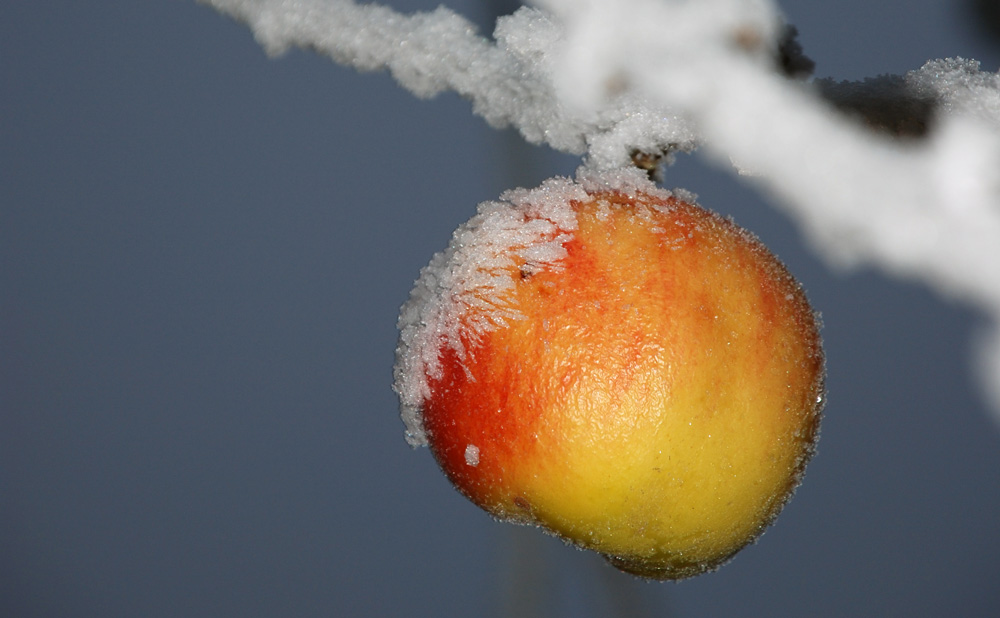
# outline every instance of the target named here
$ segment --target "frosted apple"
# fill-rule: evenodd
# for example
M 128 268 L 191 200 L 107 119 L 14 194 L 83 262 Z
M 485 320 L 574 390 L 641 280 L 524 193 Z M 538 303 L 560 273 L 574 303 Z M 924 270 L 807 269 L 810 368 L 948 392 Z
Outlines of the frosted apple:
M 395 381 L 410 444 L 429 445 L 442 470 L 462 494 L 500 520 L 537 525 L 581 547 L 597 551 L 622 570 L 649 578 L 682 579 L 716 568 L 761 534 L 794 492 L 816 443 L 823 394 L 824 366 L 817 319 L 796 280 L 756 238 L 733 223 L 692 203 L 690 196 L 660 190 L 635 169 L 571 179 L 552 179 L 536 189 L 508 191 L 499 202 L 486 202 L 423 271 L 401 314 Z

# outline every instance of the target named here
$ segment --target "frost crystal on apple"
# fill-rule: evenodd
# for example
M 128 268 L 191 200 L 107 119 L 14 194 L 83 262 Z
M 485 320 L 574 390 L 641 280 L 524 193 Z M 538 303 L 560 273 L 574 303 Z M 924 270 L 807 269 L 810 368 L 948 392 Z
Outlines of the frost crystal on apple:
M 627 165 L 633 152 L 663 154 L 698 149 L 710 158 L 749 176 L 794 218 L 825 259 L 833 265 L 875 264 L 896 277 L 922 280 L 941 293 L 979 306 L 994 322 L 982 340 L 980 371 L 1000 417 L 1000 188 L 1000 74 L 983 71 L 976 61 L 957 58 L 931 61 L 906 75 L 847 84 L 807 82 L 784 65 L 786 24 L 774 0 L 542 0 L 499 19 L 492 39 L 479 35 L 470 22 L 446 8 L 408 16 L 375 4 L 360 5 L 350 0 L 200 0 L 249 24 L 259 42 L 272 54 L 296 45 L 316 50 L 359 70 L 386 70 L 417 96 L 428 97 L 450 89 L 471 100 L 472 110 L 494 127 L 513 126 L 529 141 L 583 156 L 588 169 L 610 169 Z M 925 132 L 922 140 L 906 142 L 864 126 L 857 117 L 886 118 Z
M 478 466 L 479 462 L 479 457 L 480 453 L 479 448 L 474 445 L 470 444 L 466 448 L 464 455 L 466 463 L 470 466 L 474 467 Z
M 482 202 L 476 215 L 454 232 L 448 248 L 435 256 L 421 272 L 408 300 L 402 307 L 398 322 L 400 337 L 394 370 L 394 387 L 400 397 L 407 440 L 413 446 L 427 445 L 421 418 L 421 407 L 430 394 L 428 378 L 435 379 L 441 376 L 440 353 L 446 346 L 464 357 L 463 337 L 471 338 L 522 317 L 506 298 L 514 286 L 513 272 L 559 268 L 559 261 L 567 254 L 563 246 L 577 229 L 577 218 L 570 202 L 588 200 L 588 192 L 610 190 L 632 195 L 638 190 L 667 199 L 671 193 L 658 188 L 637 169 L 628 169 L 603 173 L 581 171 L 578 183 L 562 177 L 549 179 L 536 189 L 516 189 L 505 192 L 499 201 Z

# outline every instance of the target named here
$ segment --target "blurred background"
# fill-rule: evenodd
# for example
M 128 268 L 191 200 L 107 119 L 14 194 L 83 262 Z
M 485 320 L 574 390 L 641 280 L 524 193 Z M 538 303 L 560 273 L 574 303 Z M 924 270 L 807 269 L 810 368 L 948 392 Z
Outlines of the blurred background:
M 688 155 L 666 172 L 666 187 L 684 186 L 762 237 L 802 281 L 824 318 L 830 392 L 819 450 L 797 495 L 768 533 L 720 571 L 681 583 L 641 583 L 536 531 L 497 524 L 452 489 L 426 451 L 407 447 L 391 384 L 396 315 L 420 269 L 482 201 L 575 169 L 580 160 L 523 144 L 512 131 L 492 131 L 455 95 L 417 101 L 383 74 L 357 74 L 303 50 L 268 59 L 245 27 L 189 0 L 52 0 L 0 4 L 0 617 L 403 616 L 1000 616 L 1000 425 L 990 416 L 970 369 L 971 348 L 983 323 L 974 311 L 873 271 L 833 272 L 821 263 L 788 221 L 749 185 Z M 786 0 L 782 3 L 820 77 L 854 79 L 915 69 L 930 58 L 977 57 L 990 72 L 999 69 L 1000 47 L 972 8 L 990 3 L 945 1 Z M 489 34 L 496 13 L 509 13 L 516 3 L 448 0 Z M 400 10 L 431 9 L 438 0 L 391 1 Z

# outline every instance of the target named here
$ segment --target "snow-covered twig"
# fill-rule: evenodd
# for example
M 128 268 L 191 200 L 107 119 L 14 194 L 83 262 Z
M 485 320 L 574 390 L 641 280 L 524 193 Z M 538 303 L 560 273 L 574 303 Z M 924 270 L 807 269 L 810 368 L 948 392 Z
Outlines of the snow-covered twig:
M 819 250 L 833 265 L 871 263 L 896 276 L 923 281 L 945 295 L 974 304 L 994 321 L 981 346 L 981 374 L 1000 418 L 1000 74 L 982 72 L 973 60 L 933 60 L 908 75 L 862 82 L 840 89 L 791 78 L 777 67 L 788 28 L 772 0 L 539 0 L 540 9 L 525 8 L 499 20 L 492 40 L 479 35 L 468 21 L 445 8 L 407 16 L 378 5 L 359 5 L 349 0 L 201 0 L 249 24 L 258 40 L 272 54 L 294 46 L 312 48 L 358 70 L 389 70 L 402 85 L 423 98 L 451 89 L 471 100 L 474 112 L 496 127 L 513 126 L 528 140 L 585 157 L 585 166 L 608 169 L 628 164 L 632 154 L 700 149 L 714 160 L 750 176 L 796 219 Z M 858 94 L 890 116 L 915 100 L 927 102 L 933 111 L 930 128 L 921 139 L 905 139 L 874 131 L 829 102 L 845 93 Z
M 389 70 L 399 83 L 419 97 L 431 97 L 449 89 L 471 100 L 474 112 L 496 128 L 514 126 L 531 143 L 543 143 L 563 152 L 582 155 L 606 142 L 621 143 L 625 132 L 648 149 L 670 145 L 690 149 L 695 145 L 690 127 L 678 118 L 650 116 L 648 107 L 628 96 L 589 114 L 567 108 L 555 94 L 551 70 L 552 53 L 563 30 L 543 12 L 524 9 L 498 21 L 494 42 L 478 34 L 473 24 L 443 6 L 432 12 L 404 15 L 381 5 L 359 5 L 349 0 L 200 0 L 249 24 L 258 42 L 271 54 L 279 54 L 296 45 L 326 54 L 339 63 L 362 71 Z M 625 164 L 628 158 L 620 157 L 616 164 Z

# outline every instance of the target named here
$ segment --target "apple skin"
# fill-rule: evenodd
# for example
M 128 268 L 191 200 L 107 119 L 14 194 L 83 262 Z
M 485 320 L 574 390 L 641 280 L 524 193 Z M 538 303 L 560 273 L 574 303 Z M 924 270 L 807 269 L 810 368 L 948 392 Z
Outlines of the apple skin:
M 561 258 L 539 265 L 514 250 L 499 276 L 510 278 L 500 297 L 513 318 L 484 320 L 477 314 L 498 303 L 495 298 L 483 308 L 464 302 L 448 318 L 457 322 L 451 337 L 425 337 L 437 359 L 433 367 L 417 363 L 406 370 L 424 371 L 419 407 L 421 428 L 440 467 L 460 492 L 499 520 L 536 525 L 576 545 L 599 552 L 620 570 L 652 579 L 680 579 L 712 571 L 761 534 L 792 495 L 815 448 L 824 393 L 824 362 L 817 319 L 797 281 L 755 237 L 726 219 L 632 177 L 626 185 L 593 182 L 566 202 L 575 216 L 575 230 L 560 230 Z M 542 219 L 530 206 L 521 206 L 525 222 Z

